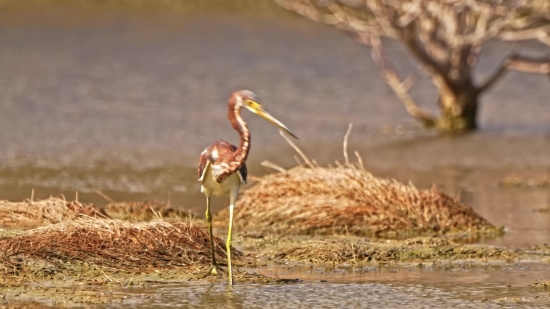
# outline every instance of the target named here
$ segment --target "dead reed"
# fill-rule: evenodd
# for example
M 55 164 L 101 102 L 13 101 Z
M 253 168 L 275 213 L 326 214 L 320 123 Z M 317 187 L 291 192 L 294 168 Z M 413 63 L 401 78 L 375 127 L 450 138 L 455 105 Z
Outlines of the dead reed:
M 15 237 L 0 239 L 0 271 L 7 275 L 18 275 L 18 272 L 24 272 L 25 259 L 50 263 L 57 265 L 56 269 L 67 267 L 59 265 L 72 264 L 78 262 L 126 271 L 149 271 L 153 269 L 167 269 L 178 267 L 193 266 L 210 263 L 210 250 L 208 233 L 203 229 L 195 225 L 182 223 L 172 224 L 159 220 L 147 222 L 131 222 L 109 219 L 83 217 L 31 230 Z M 223 262 L 226 258 L 223 241 L 215 237 L 215 251 L 218 261 Z M 236 250 L 233 254 L 238 258 L 241 254 Z
M 107 205 L 104 209 L 107 214 L 112 218 L 126 220 L 148 221 L 154 219 L 158 214 L 166 221 L 187 221 L 191 220 L 195 217 L 188 212 L 176 209 L 167 204 L 167 203 L 155 201 L 146 201 L 142 202 L 113 202 Z
M 57 197 L 51 197 L 47 199 L 36 201 L 31 199 L 20 202 L 0 201 L 0 226 L 8 227 L 29 228 L 49 224 L 53 224 L 76 218 L 82 215 L 92 217 L 107 218 L 108 216 L 102 209 L 90 204 L 83 204 L 77 201 L 67 201 L 63 198 Z
M 347 155 L 347 143 L 348 131 L 344 143 L 345 164 L 336 163 L 338 167 L 321 167 L 305 156 L 299 148 L 288 139 L 287 140 L 303 158 L 305 164 L 287 170 L 265 161 L 263 165 L 277 169 L 279 173 L 273 173 L 259 179 L 257 183 L 241 194 L 235 209 L 235 225 L 237 229 L 242 230 L 283 234 L 348 234 L 393 237 L 431 233 L 465 232 L 472 233 L 498 230 L 467 206 L 441 192 L 434 185 L 431 189 L 419 190 L 412 183 L 404 184 L 392 179 L 381 179 L 374 176 L 363 168 L 362 160 L 356 151 L 359 164 L 351 164 Z M 222 210 L 216 220 L 225 224 L 228 214 L 227 210 Z
M 497 247 L 458 244 L 443 238 L 418 237 L 400 241 L 387 241 L 373 242 L 359 238 L 351 238 L 329 237 L 321 239 L 316 238 L 297 240 L 279 244 L 264 250 L 266 257 L 282 262 L 289 261 L 319 264 L 328 263 L 350 263 L 354 264 L 377 263 L 391 263 L 432 261 L 436 260 L 439 262 L 457 260 L 465 261 L 479 259 L 487 261 L 510 261 L 520 256 L 515 251 Z

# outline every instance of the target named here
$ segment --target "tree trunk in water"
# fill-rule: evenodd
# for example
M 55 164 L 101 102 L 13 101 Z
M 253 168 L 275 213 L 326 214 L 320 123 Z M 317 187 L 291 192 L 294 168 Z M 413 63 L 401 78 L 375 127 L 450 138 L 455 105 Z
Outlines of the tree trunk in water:
M 441 115 L 437 122 L 437 128 L 444 132 L 458 133 L 476 130 L 477 126 L 477 120 L 478 98 L 479 90 L 471 83 L 467 83 L 455 88 L 457 90 L 451 90 L 445 87 L 440 89 L 439 98 L 439 103 L 441 107 Z

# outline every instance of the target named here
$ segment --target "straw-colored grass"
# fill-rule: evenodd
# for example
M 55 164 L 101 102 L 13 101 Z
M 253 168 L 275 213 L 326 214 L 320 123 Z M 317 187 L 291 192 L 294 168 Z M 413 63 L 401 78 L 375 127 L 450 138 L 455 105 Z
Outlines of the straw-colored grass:
M 404 184 L 392 179 L 381 179 L 374 176 L 363 168 L 362 162 L 358 154 L 359 164 L 350 163 L 346 153 L 348 131 L 344 144 L 344 153 L 346 157 L 346 165 L 337 163 L 338 167 L 321 167 L 310 160 L 288 139 L 307 164 L 287 170 L 268 162 L 263 163 L 280 171 L 260 178 L 257 183 L 241 194 L 235 209 L 235 226 L 237 230 L 285 234 L 331 234 L 346 233 L 350 234 L 395 237 L 433 233 L 495 231 L 493 226 L 467 206 L 441 192 L 434 186 L 430 189 L 419 190 L 412 184 Z M 220 223 L 227 222 L 228 210 L 224 210 L 216 217 Z
M 155 201 L 146 201 L 142 202 L 114 202 L 107 205 L 104 209 L 107 214 L 112 218 L 126 220 L 148 221 L 153 219 L 157 216 L 161 216 L 163 220 L 172 222 L 175 221 L 187 221 L 191 220 L 195 217 L 188 212 L 174 208 L 167 204 L 167 203 Z
M 131 222 L 109 219 L 103 219 L 82 217 L 72 220 L 31 230 L 15 237 L 0 239 L 0 271 L 5 274 L 18 275 L 24 268 L 22 257 L 37 261 L 43 261 L 60 265 L 67 263 L 83 262 L 94 265 L 128 271 L 146 271 L 154 269 L 167 269 L 178 267 L 193 266 L 210 263 L 210 250 L 208 233 L 204 229 L 194 225 L 182 223 L 172 224 L 159 220 L 148 222 Z M 215 238 L 215 253 L 218 260 L 222 263 L 226 258 L 224 242 L 220 238 Z M 238 259 L 241 255 L 238 251 L 234 251 L 234 256 Z
M 40 201 L 27 200 L 20 202 L 0 201 L 0 226 L 9 227 L 27 228 L 40 226 L 49 224 L 53 224 L 76 218 L 82 215 L 92 217 L 107 218 L 108 216 L 102 209 L 90 204 L 83 204 L 77 201 L 66 201 L 65 199 L 57 197 L 52 197 Z
M 280 243 L 263 250 L 266 257 L 283 262 L 293 261 L 318 264 L 327 263 L 351 263 L 357 265 L 371 263 L 384 263 L 388 262 L 401 263 L 428 261 L 432 262 L 436 260 L 439 262 L 455 260 L 470 260 L 481 259 L 487 261 L 509 261 L 519 257 L 518 252 L 498 247 L 488 246 L 467 245 L 455 243 L 444 238 L 417 237 L 401 241 L 385 241 L 373 242 L 360 238 L 352 238 L 328 237 L 323 239 L 317 238 L 296 240 Z
M 524 177 L 513 175 L 509 175 L 500 180 L 497 184 L 501 187 L 510 188 L 514 187 L 523 188 L 541 188 L 550 187 L 550 176 L 545 175 L 541 175 L 533 177 Z

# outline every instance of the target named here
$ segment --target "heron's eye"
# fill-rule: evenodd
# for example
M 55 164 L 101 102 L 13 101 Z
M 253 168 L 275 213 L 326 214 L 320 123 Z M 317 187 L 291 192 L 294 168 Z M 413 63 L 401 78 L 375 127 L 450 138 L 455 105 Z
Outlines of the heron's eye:
M 252 100 L 249 99 L 245 101 L 248 106 L 249 107 L 253 109 L 257 109 L 261 108 L 260 104 Z

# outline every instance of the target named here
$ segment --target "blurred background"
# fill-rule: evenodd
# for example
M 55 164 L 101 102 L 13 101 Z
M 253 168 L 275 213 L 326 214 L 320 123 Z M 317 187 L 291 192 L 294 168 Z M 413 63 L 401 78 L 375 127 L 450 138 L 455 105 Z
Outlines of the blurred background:
M 30 197 L 33 189 L 35 199 L 61 194 L 73 200 L 78 190 L 80 201 L 104 205 L 108 202 L 98 191 L 116 201 L 169 200 L 173 206 L 203 215 L 204 199 L 197 182 L 196 164 L 203 149 L 218 138 L 238 144 L 238 136 L 227 120 L 226 103 L 230 92 L 247 88 L 258 94 L 267 108 L 300 137 L 298 144 L 308 156 L 321 164 L 343 161 L 342 144 L 349 123 L 354 123 L 348 151 L 359 151 L 368 170 L 380 177 L 390 177 L 425 188 L 435 184 L 451 195 L 460 194 L 462 200 L 495 225 L 505 225 L 508 232 L 504 237 L 490 242 L 503 245 L 531 245 L 550 241 L 550 191 L 547 184 L 513 188 L 498 185 L 503 178 L 542 179 L 550 177 L 550 81 L 545 76 L 511 72 L 481 100 L 478 132 L 456 136 L 444 135 L 421 128 L 381 77 L 370 56 L 369 50 L 338 30 L 286 11 L 269 0 L 106 1 L 0 0 L 0 198 L 18 201 Z M 259 176 L 272 171 L 259 165 L 265 159 L 286 167 L 295 166 L 294 151 L 271 125 L 247 113 L 243 115 L 252 132 L 252 148 L 248 163 L 250 174 Z M 512 48 L 510 43 L 490 42 L 482 53 L 476 76 L 482 79 L 492 73 Z M 411 94 L 421 106 L 437 115 L 436 90 L 426 76 L 412 89 Z M 414 71 L 418 65 L 398 42 L 388 42 L 385 47 L 398 71 Z M 524 50 L 537 55 L 548 53 L 550 47 L 534 42 L 521 43 Z M 218 210 L 228 202 L 217 198 L 213 207 Z

